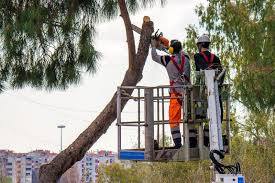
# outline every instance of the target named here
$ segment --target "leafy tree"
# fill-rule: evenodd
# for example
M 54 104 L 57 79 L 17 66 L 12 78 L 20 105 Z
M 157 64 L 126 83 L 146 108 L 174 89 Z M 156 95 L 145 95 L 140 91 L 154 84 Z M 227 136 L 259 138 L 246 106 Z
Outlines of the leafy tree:
M 81 71 L 96 72 L 96 62 L 99 56 L 94 47 L 93 42 L 93 35 L 99 12 L 99 5 L 97 1 L 51 1 L 41 0 L 23 1 L 0 1 L 0 12 L 1 16 L 0 21 L 1 41 L 0 45 L 1 47 L 0 80 L 7 83 L 13 87 L 21 88 L 27 85 L 34 87 L 51 89 L 58 88 L 64 89 L 71 84 L 76 84 L 80 81 Z M 0 85 L 1 89 L 4 87 Z
M 214 0 L 210 0 L 207 6 L 200 5 L 196 8 L 196 12 L 199 18 L 200 23 L 200 27 L 208 32 L 212 39 L 212 47 L 220 57 L 225 67 L 229 68 L 229 79 L 233 84 L 233 98 L 243 104 L 248 110 L 248 118 L 240 123 L 233 115 L 233 132 L 231 156 L 227 159 L 240 162 L 242 166 L 243 172 L 246 177 L 246 182 L 273 182 L 275 173 L 274 170 L 274 118 L 275 96 L 274 88 L 275 78 L 275 57 L 274 53 L 275 47 L 275 17 L 274 0 L 253 1 L 235 0 L 224 0 L 218 1 Z M 185 44 L 189 53 L 192 54 L 196 49 L 196 39 L 199 35 L 199 28 L 191 24 L 187 29 L 188 36 Z
M 95 49 L 93 42 L 96 24 L 102 21 L 106 21 L 118 16 L 120 14 L 123 19 L 126 31 L 129 60 L 129 67 L 122 82 L 122 85 L 134 86 L 141 80 L 143 68 L 148 54 L 151 34 L 153 33 L 153 23 L 149 21 L 144 22 L 142 26 L 142 32 L 137 51 L 136 48 L 128 10 L 132 13 L 139 9 L 154 4 L 154 0 L 84 0 L 60 1 L 36 0 L 26 1 L 22 0 L 0 1 L 0 25 L 1 37 L 0 88 L 2 91 L 4 85 L 10 85 L 11 87 L 20 88 L 26 86 L 49 89 L 65 89 L 71 84 L 76 84 L 80 81 L 82 72 L 96 72 L 96 61 L 99 59 L 100 55 Z M 90 125 L 68 148 L 63 151 L 49 164 L 42 166 L 40 170 L 40 182 L 56 182 L 62 174 L 72 166 L 77 161 L 83 158 L 84 155 L 103 133 L 105 133 L 116 117 L 116 93 L 111 100 L 96 119 Z M 122 104 L 122 110 L 128 101 L 124 100 Z M 132 90 L 125 91 L 131 95 Z M 159 0 L 163 4 L 165 0 Z
M 274 0 L 264 0 L 260 1 L 254 0 L 250 1 L 238 0 L 223 0 L 221 1 L 211 0 L 206 8 L 202 4 L 196 8 L 196 12 L 199 18 L 200 26 L 208 31 L 212 39 L 212 46 L 219 54 L 223 63 L 232 69 L 230 73 L 234 86 L 234 97 L 251 110 L 256 111 L 261 111 L 270 112 L 274 109 L 275 103 L 275 92 L 274 88 L 275 84 L 275 57 L 274 53 L 275 47 L 275 17 Z M 198 29 L 194 26 L 187 27 L 188 35 L 188 40 L 186 43 L 190 53 L 195 49 L 195 40 L 198 35 Z
M 270 145 L 262 144 L 255 144 L 252 142 L 245 140 L 246 139 L 239 136 L 236 137 L 233 137 L 232 142 L 232 146 L 231 155 L 226 157 L 226 161 L 229 162 L 238 162 L 241 164 L 241 168 L 242 172 L 245 176 L 246 182 L 274 182 L 275 174 L 275 157 L 274 159 L 275 148 L 274 144 L 268 144 Z
M 255 113 L 252 112 L 246 120 L 244 125 L 242 127 L 244 130 L 247 137 L 249 137 L 253 143 L 257 144 L 261 144 L 270 145 L 274 144 L 275 134 L 275 125 L 274 120 L 275 122 L 275 117 L 274 115 L 270 115 L 262 112 L 260 114 L 259 112 Z

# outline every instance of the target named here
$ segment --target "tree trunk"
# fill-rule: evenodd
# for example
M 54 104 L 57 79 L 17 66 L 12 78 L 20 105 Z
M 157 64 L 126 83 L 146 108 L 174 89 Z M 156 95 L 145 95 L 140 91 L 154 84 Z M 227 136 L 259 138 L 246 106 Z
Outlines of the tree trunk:
M 84 132 L 82 132 L 74 142 L 67 148 L 61 152 L 48 164 L 42 165 L 40 169 L 39 176 L 41 183 L 52 183 L 57 182 L 62 175 L 64 173 L 78 161 L 82 159 L 87 151 L 91 148 L 94 143 L 104 134 L 112 123 L 116 118 L 117 115 L 116 110 L 117 97 L 115 92 L 111 100 L 103 110 Z M 121 11 L 121 15 L 124 21 L 126 30 L 127 40 L 129 52 L 129 67 L 123 79 L 122 86 L 136 86 L 140 79 L 141 81 L 143 68 L 149 51 L 150 41 L 151 36 L 154 30 L 153 27 L 153 22 L 143 22 L 141 35 L 137 53 L 135 53 L 135 49 L 133 33 L 132 29 L 130 27 L 131 23 L 126 6 L 124 0 L 119 0 L 119 6 Z M 121 104 L 122 110 L 128 101 L 129 100 L 122 100 Z M 127 90 L 127 94 L 132 94 L 132 90 Z

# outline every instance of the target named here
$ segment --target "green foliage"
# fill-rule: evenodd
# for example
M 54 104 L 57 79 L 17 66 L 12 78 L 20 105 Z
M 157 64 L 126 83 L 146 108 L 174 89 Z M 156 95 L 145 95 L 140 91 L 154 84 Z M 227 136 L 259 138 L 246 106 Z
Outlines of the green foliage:
M 231 153 L 231 156 L 227 158 L 228 162 L 233 162 L 237 161 L 241 163 L 242 168 L 243 172 L 246 177 L 246 182 L 273 182 L 275 177 L 275 145 L 274 140 L 275 136 L 274 125 L 274 115 L 261 112 L 261 113 L 255 112 L 257 113 L 250 112 L 249 116 L 244 123 L 238 123 L 236 119 L 233 119 L 234 123 L 233 128 L 235 132 L 231 134 L 233 134 Z
M 275 132 L 274 119 L 270 118 L 268 114 L 264 113 L 251 113 L 245 123 L 245 125 L 239 122 L 235 115 L 231 113 L 231 132 L 232 136 L 231 143 L 231 150 L 230 155 L 226 155 L 223 164 L 227 165 L 239 162 L 241 166 L 241 170 L 246 182 L 251 183 L 274 182 L 275 178 L 275 145 L 274 141 L 275 137 Z M 156 163 L 149 163 L 147 162 L 143 163 L 129 162 L 124 163 L 124 166 L 120 164 L 115 164 L 108 166 L 101 166 L 99 173 L 99 182 L 123 182 L 142 183 L 167 182 L 202 183 L 210 183 L 211 172 L 210 167 L 211 163 L 209 159 L 203 161 L 178 162 Z
M 120 164 L 116 164 L 101 166 L 99 172 L 99 176 L 97 180 L 100 183 L 112 182 L 116 183 L 118 182 L 122 183 L 126 182 L 137 183 L 157 183 L 161 182 L 166 183 L 174 182 L 195 183 L 209 183 L 211 178 L 210 161 L 203 161 L 177 162 L 157 163 L 138 163 L 132 162 L 124 165 Z M 238 161 L 241 165 L 242 173 L 245 177 L 246 182 L 251 183 L 273 182 L 275 177 L 275 145 L 260 144 L 256 145 L 246 140 L 241 136 L 237 136 L 232 139 L 232 148 L 231 155 L 226 156 L 223 162 L 225 164 L 234 164 Z
M 230 69 L 229 76 L 233 83 L 233 98 L 239 101 L 247 107 L 248 111 L 248 118 L 240 123 L 233 114 L 231 117 L 231 126 L 233 138 L 232 141 L 231 156 L 226 158 L 226 162 L 231 163 L 238 161 L 240 162 L 247 182 L 274 182 L 275 174 L 275 155 L 275 146 L 274 142 L 275 134 L 274 128 L 275 122 L 274 114 L 275 100 L 275 92 L 274 88 L 275 78 L 275 57 L 274 53 L 275 47 L 275 17 L 274 0 L 255 1 L 229 0 L 216 1 L 209 1 L 207 8 L 201 5 L 197 7 L 196 12 L 200 21 L 200 28 L 204 28 L 211 35 L 212 43 L 212 48 L 217 52 L 221 59 L 224 66 Z M 186 29 L 188 33 L 186 44 L 189 53 L 193 53 L 196 48 L 196 39 L 199 34 L 198 28 L 194 26 L 190 26 Z
M 270 145 L 274 144 L 275 134 L 275 115 L 272 113 L 269 114 L 261 112 L 257 113 L 250 113 L 248 120 L 247 118 L 243 127 L 244 130 L 247 137 L 252 141 L 257 144 L 262 143 L 264 143 Z
M 1 44 L 1 63 L 0 67 L 1 71 L 0 80 L 9 82 L 12 87 L 22 87 L 26 85 L 37 87 L 44 87 L 49 89 L 56 88 L 65 88 L 70 84 L 79 82 L 81 70 L 85 70 L 89 72 L 96 72 L 96 61 L 100 55 L 94 49 L 92 37 L 96 20 L 99 13 L 99 4 L 95 1 L 45 1 L 35 0 L 33 1 L 1 1 L 0 6 L 0 12 L 1 16 L 0 20 Z
M 76 84 L 80 81 L 82 72 L 94 73 L 97 69 L 97 61 L 101 55 L 96 51 L 93 40 L 95 33 L 95 27 L 99 22 L 113 18 L 118 16 L 118 0 L 73 0 L 69 1 L 65 0 L 55 1 L 38 0 L 24 1 L 19 1 L 15 0 L 7 1 L 0 1 L 0 51 L 0 90 L 2 90 L 4 82 L 12 87 L 19 88 L 26 86 L 31 86 L 39 88 L 54 89 L 54 88 L 65 89 L 71 84 Z M 133 13 L 140 8 L 153 4 L 156 0 L 126 0 L 129 11 Z M 163 4 L 164 0 L 159 0 Z
M 245 176 L 246 182 L 260 182 L 273 182 L 275 177 L 275 155 L 274 157 L 275 151 L 275 144 L 268 144 L 262 143 L 256 144 L 249 142 L 238 136 L 238 137 L 232 139 L 232 148 L 233 146 L 231 153 L 233 153 L 229 156 L 225 158 L 228 163 L 232 162 L 232 163 L 237 161 L 241 164 L 242 172 Z
M 5 179 L 6 182 L 4 183 L 12 183 L 12 178 L 9 177 Z
M 247 107 L 251 110 L 258 111 L 264 110 L 267 112 L 273 111 L 275 104 L 275 92 L 274 87 L 275 79 L 275 57 L 274 53 L 275 47 L 275 17 L 274 0 L 250 1 L 237 0 L 233 1 L 226 0 L 218 1 L 209 1 L 209 5 L 205 7 L 201 5 L 197 7 L 196 12 L 199 18 L 201 28 L 206 29 L 211 36 L 212 42 L 212 47 L 219 55 L 224 65 L 231 68 L 231 75 L 234 85 L 234 97 L 239 100 Z M 188 37 L 186 44 L 189 52 L 193 52 L 196 48 L 195 39 L 198 35 L 198 28 L 192 26 L 187 27 Z
M 164 135 L 164 138 L 161 137 L 159 140 L 159 147 L 169 147 L 173 146 L 173 144 L 171 136 Z
M 114 182 L 119 182 L 124 183 L 122 182 L 141 183 L 157 183 L 161 182 L 166 183 L 173 182 L 177 183 L 178 182 L 194 183 L 209 182 L 210 178 L 210 172 L 206 171 L 209 169 L 209 161 L 203 161 L 201 162 L 197 162 L 179 163 L 175 162 L 165 163 L 132 163 L 130 167 L 125 167 L 119 164 L 114 164 L 107 166 L 102 166 L 99 172 L 99 176 L 97 180 L 99 183 Z
M 131 182 L 136 182 L 138 181 L 135 170 L 133 169 L 125 169 L 122 165 L 118 164 L 113 164 L 110 166 L 101 166 L 99 171 L 104 173 L 99 177 L 98 176 L 97 182 L 115 182 L 113 183 L 118 182 L 124 183 Z
M 118 5 L 117 0 L 102 0 L 102 13 L 103 17 L 107 19 L 107 20 L 115 17 L 118 16 L 119 10 L 119 9 Z
M 12 183 L 12 178 L 8 177 L 4 177 L 0 176 L 0 182 L 3 183 Z

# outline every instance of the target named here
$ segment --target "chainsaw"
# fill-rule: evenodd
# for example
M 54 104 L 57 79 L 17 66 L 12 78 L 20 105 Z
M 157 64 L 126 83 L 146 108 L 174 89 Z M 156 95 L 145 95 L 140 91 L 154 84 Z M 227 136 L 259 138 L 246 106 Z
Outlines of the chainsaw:
M 169 54 L 168 50 L 169 48 L 169 41 L 168 39 L 164 37 L 162 32 L 159 32 L 159 28 L 151 37 L 151 39 L 153 39 L 157 41 L 159 41 L 160 45 L 157 49 L 161 51 L 163 51 Z M 133 24 L 132 25 L 132 30 L 139 34 L 141 34 L 142 30 L 141 28 Z

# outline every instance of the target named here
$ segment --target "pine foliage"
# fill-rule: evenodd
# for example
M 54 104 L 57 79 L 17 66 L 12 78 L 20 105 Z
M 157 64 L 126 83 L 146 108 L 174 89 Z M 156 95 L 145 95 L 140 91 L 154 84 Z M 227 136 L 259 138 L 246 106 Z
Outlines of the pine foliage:
M 94 73 L 97 69 L 97 62 L 101 54 L 97 52 L 94 44 L 95 28 L 99 22 L 111 19 L 118 16 L 118 4 L 117 0 L 24 0 L 13 0 L 7 1 L 1 0 L 0 3 L 0 60 L 0 89 L 2 90 L 5 84 L 15 88 L 20 88 L 27 86 L 50 89 L 65 89 L 71 84 L 76 84 L 80 82 L 82 72 Z M 126 3 L 133 14 L 139 7 L 143 7 L 147 5 L 151 5 L 156 1 L 150 0 L 127 0 Z M 162 4 L 164 0 L 159 0 Z
M 98 14 L 98 3 L 94 1 L 44 1 L 34 0 L 32 1 L 2 1 L 0 5 L 1 15 L 0 23 L 1 39 L 1 80 L 7 81 L 13 87 L 22 87 L 28 85 L 36 87 L 45 87 L 49 89 L 56 88 L 65 88 L 70 84 L 79 82 L 81 71 L 96 72 L 96 61 L 99 56 L 94 47 L 93 42 L 94 25 Z

